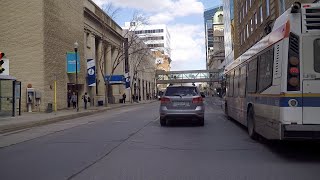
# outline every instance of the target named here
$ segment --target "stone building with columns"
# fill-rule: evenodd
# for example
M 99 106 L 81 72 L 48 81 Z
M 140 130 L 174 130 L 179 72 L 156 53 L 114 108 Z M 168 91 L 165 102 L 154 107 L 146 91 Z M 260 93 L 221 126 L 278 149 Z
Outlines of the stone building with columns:
M 116 53 L 116 46 L 123 43 L 122 29 L 96 5 L 90 0 L 83 0 L 75 2 L 74 0 L 41 0 L 35 1 L 3 0 L 0 5 L 7 8 L 3 8 L 0 12 L 0 22 L 1 26 L 0 33 L 0 51 L 5 52 L 7 57 L 10 61 L 10 75 L 16 77 L 22 84 L 22 110 L 26 112 L 27 102 L 27 86 L 31 86 L 38 98 L 33 97 L 32 111 L 46 111 L 49 104 L 56 105 L 58 109 L 64 109 L 68 107 L 67 98 L 68 90 L 74 91 L 79 89 L 79 106 L 83 108 L 83 102 L 80 97 L 87 91 L 93 100 L 91 105 L 97 105 L 98 100 L 105 102 L 105 87 L 103 78 L 100 70 L 100 66 L 97 66 L 96 86 L 88 86 L 87 79 L 87 59 L 93 59 L 97 60 L 99 56 L 106 62 L 103 71 L 107 75 L 110 71 L 110 65 Z M 78 74 L 78 84 L 76 84 L 76 79 L 75 74 L 67 73 L 66 52 L 74 52 L 74 43 L 79 42 L 78 52 L 79 54 L 80 70 Z M 108 95 L 116 102 L 124 88 L 123 84 L 113 85 Z M 125 70 L 122 63 L 115 69 L 115 74 L 123 75 Z M 102 35 L 107 33 L 108 40 L 103 40 Z M 56 91 L 54 85 L 56 81 Z M 107 48 L 109 51 L 103 51 Z
M 88 93 L 90 97 L 93 97 L 92 105 L 98 105 L 98 101 L 105 103 L 107 94 L 107 98 L 108 103 L 115 103 L 119 102 L 125 89 L 125 85 L 120 83 L 118 84 L 114 84 L 106 88 L 104 79 L 106 75 L 110 75 L 113 69 L 114 69 L 113 75 L 124 75 L 124 59 L 119 59 L 118 55 L 123 52 L 118 52 L 123 50 L 124 37 L 122 35 L 122 28 L 105 13 L 95 4 L 90 0 L 85 0 L 84 9 L 84 49 L 85 59 L 94 59 L 96 63 L 96 82 L 95 86 L 88 86 Z M 115 66 L 114 63 L 115 60 L 119 60 L 122 62 L 119 65 Z

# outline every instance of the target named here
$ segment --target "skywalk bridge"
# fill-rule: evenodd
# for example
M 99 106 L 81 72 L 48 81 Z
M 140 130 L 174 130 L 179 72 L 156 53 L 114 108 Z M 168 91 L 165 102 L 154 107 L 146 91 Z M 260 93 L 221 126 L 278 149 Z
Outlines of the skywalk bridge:
M 157 70 L 156 75 L 156 83 L 159 84 L 168 84 L 172 83 L 173 84 L 184 83 L 188 83 L 207 82 L 219 82 L 221 76 L 221 72 L 217 69 L 213 70 L 198 70 L 178 71 L 171 71 Z

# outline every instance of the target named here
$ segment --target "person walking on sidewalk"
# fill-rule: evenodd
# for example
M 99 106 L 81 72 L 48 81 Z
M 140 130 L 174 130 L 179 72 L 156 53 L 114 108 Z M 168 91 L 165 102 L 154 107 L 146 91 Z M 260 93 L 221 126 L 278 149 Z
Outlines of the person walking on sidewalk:
M 70 90 L 68 90 L 67 99 L 68 108 L 72 107 L 71 106 L 71 100 L 72 94 Z
M 126 99 L 126 94 L 124 92 L 122 96 L 123 98 L 123 103 L 125 103 Z
M 77 103 L 77 97 L 75 93 L 74 91 L 71 97 L 71 101 L 73 105 L 73 109 L 76 109 Z
M 87 93 L 86 91 L 82 98 L 84 102 L 84 109 L 87 109 L 87 105 L 89 98 L 88 94 Z

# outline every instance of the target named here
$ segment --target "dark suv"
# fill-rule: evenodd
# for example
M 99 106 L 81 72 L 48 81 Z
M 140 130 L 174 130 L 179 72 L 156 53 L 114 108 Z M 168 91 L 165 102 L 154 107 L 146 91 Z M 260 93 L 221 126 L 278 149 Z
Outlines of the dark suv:
M 181 118 L 191 120 L 189 121 L 196 119 L 202 127 L 204 124 L 204 115 L 205 109 L 203 101 L 204 95 L 201 95 L 199 89 L 195 86 L 168 86 L 164 94 L 161 98 L 160 113 L 160 122 L 161 126 L 165 126 L 168 119 L 181 119 Z

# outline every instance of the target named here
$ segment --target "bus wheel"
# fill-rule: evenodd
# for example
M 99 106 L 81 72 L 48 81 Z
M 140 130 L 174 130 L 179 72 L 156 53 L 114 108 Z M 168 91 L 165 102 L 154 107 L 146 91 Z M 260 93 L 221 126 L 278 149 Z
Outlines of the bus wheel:
M 247 115 L 247 125 L 248 133 L 251 139 L 256 140 L 257 140 L 258 136 L 255 130 L 255 123 L 254 112 L 252 107 L 250 107 Z
M 225 106 L 225 110 L 224 108 L 225 112 L 225 117 L 230 120 L 231 118 L 229 115 L 228 111 L 228 107 L 226 103 Z

